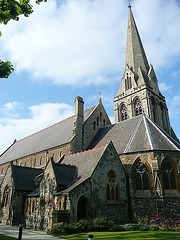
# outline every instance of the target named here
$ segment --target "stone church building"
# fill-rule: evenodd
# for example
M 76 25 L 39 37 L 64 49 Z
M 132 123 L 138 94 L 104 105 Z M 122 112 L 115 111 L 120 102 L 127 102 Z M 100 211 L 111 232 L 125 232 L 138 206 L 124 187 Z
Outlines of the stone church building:
M 84 111 L 84 100 L 78 96 L 75 100 L 75 115 L 20 140 L 16 141 L 0 155 L 0 219 L 2 223 L 16 225 L 22 222 L 27 228 L 46 229 L 51 227 L 53 223 L 60 222 L 72 223 L 84 218 L 107 217 L 114 220 L 121 221 L 128 218 L 132 219 L 133 215 L 153 217 L 158 213 L 173 217 L 180 217 L 180 143 L 171 127 L 165 98 L 160 92 L 156 75 L 152 65 L 148 63 L 147 59 L 130 6 L 129 5 L 125 66 L 124 73 L 117 94 L 114 99 L 114 117 L 115 123 L 112 125 L 100 98 L 96 106 Z

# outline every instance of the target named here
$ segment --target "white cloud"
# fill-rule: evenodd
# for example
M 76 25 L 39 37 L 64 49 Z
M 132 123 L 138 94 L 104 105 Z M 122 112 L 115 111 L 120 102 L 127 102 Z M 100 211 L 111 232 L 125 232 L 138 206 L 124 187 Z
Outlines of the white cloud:
M 169 110 L 170 118 L 174 119 L 178 119 L 177 120 L 179 124 L 180 114 L 180 95 L 178 95 L 174 96 L 171 100 L 168 105 L 169 105 Z
M 46 3 L 43 3 L 39 6 L 35 5 L 33 14 L 28 18 L 22 17 L 19 22 L 12 21 L 6 26 L 2 27 L 3 36 L 1 40 L 1 53 L 3 56 L 7 55 L 11 59 L 15 66 L 16 70 L 21 71 L 25 70 L 31 73 L 34 81 L 49 81 L 54 84 L 66 85 L 73 85 L 78 84 L 82 85 L 99 84 L 111 81 L 107 76 L 114 73 L 118 74 L 124 67 L 124 58 L 128 9 L 126 0 L 70 0 L 72 1 L 65 0 L 57 7 L 56 0 L 50 0 Z M 177 60 L 180 56 L 180 46 L 179 42 L 180 36 L 180 7 L 175 0 L 168 0 L 164 1 L 158 0 L 152 0 L 150 4 L 148 0 L 137 0 L 132 3 L 132 8 L 137 24 L 149 61 L 152 62 L 156 70 L 160 67 L 171 67 Z
M 123 2 L 123 0 L 114 0 L 113 4 L 108 0 L 98 0 L 94 1 L 86 0 L 77 0 L 65 1 L 57 8 L 55 0 L 52 0 L 35 7 L 35 11 L 28 19 L 21 18 L 19 22 L 11 22 L 3 28 L 3 36 L 2 40 L 3 46 L 3 51 L 7 51 L 10 58 L 18 71 L 25 70 L 31 72 L 33 77 L 38 79 L 45 78 L 49 78 L 54 84 L 75 84 L 79 83 L 82 85 L 101 83 L 108 80 L 103 76 L 118 69 L 120 59 L 119 52 L 123 49 L 119 39 L 126 39 L 120 27 L 123 22 L 122 16 L 126 13 Z
M 173 85 L 167 85 L 166 83 L 162 82 L 163 83 L 159 83 L 159 85 L 160 91 L 165 92 L 170 92 L 170 91 L 173 87 Z
M 180 47 L 179 43 L 180 33 L 180 6 L 176 0 L 167 0 L 163 1 L 159 0 L 153 0 L 150 2 L 147 0 L 136 0 L 134 6 L 134 14 L 137 21 L 136 22 L 138 26 L 142 40 L 144 44 L 148 59 L 152 62 L 156 69 L 163 67 L 172 67 L 177 61 L 177 57 L 180 58 Z
M 5 138 L 0 138 L 0 153 L 4 151 L 14 140 L 15 139 L 19 139 L 35 132 L 51 125 L 68 117 L 73 115 L 74 113 L 74 108 L 71 106 L 67 104 L 63 103 L 43 103 L 43 104 L 31 106 L 29 107 L 29 111 L 30 117 L 28 118 L 24 118 L 18 119 L 15 117 L 4 117 L 0 118 L 0 128 L 1 136 L 8 136 Z M 11 104 L 12 103 L 8 103 L 4 105 L 6 106 L 10 106 Z M 10 108 L 9 107 L 9 112 L 10 112 Z

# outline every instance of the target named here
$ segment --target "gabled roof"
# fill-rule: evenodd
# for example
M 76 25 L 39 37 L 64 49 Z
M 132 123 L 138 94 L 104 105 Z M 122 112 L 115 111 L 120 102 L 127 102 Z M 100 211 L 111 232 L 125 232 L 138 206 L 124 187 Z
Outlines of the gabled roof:
M 57 183 L 60 186 L 68 186 L 73 180 L 75 176 L 75 174 L 77 170 L 75 166 L 68 165 L 59 163 L 54 163 L 56 162 L 52 161 L 53 168 Z
M 112 141 L 115 147 L 118 154 L 138 152 L 153 150 L 157 150 L 164 151 L 162 150 L 173 151 L 180 151 L 180 144 L 175 141 L 175 140 L 162 130 L 152 121 L 145 115 L 140 115 L 132 118 L 101 129 L 99 131 L 94 138 L 89 146 L 90 150 L 92 148 L 100 147 L 106 145 L 110 141 Z
M 33 168 L 25 167 L 20 166 L 12 165 L 12 174 L 14 182 L 15 188 L 18 190 L 31 191 L 35 189 L 36 187 L 34 180 L 35 177 L 42 173 L 43 173 L 43 169 L 37 169 Z
M 24 157 L 38 152 L 44 151 L 44 150 L 59 146 L 64 144 L 69 143 L 73 136 L 72 132 L 74 119 L 75 116 L 72 116 L 51 126 L 33 134 L 29 136 L 18 141 L 17 141 L 0 156 L 0 164 L 4 163 Z M 93 110 L 94 110 L 95 106 L 91 108 L 84 111 L 84 121 L 86 120 Z
M 147 74 L 148 73 L 149 67 L 149 66 L 145 52 L 142 44 L 141 40 L 136 24 L 131 10 L 131 6 L 129 4 L 129 12 L 128 21 L 127 36 L 126 47 L 126 51 L 125 68 L 127 64 L 131 69 L 132 66 L 134 72 L 137 74 L 138 74 L 138 70 L 140 66 Z
M 71 184 L 65 191 L 66 192 L 70 191 L 81 183 L 88 179 L 92 174 L 98 163 L 103 153 L 104 149 L 104 147 L 100 147 L 102 148 L 98 148 L 87 151 L 82 152 L 68 156 L 62 161 L 62 163 L 67 164 L 74 165 L 76 166 L 78 170 L 77 173 L 76 178 Z

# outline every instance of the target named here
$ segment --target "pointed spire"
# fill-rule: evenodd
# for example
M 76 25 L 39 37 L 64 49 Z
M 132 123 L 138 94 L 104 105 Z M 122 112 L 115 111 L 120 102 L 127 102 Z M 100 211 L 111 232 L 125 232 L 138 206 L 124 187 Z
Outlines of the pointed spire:
M 139 67 L 140 67 L 147 73 L 149 69 L 149 66 L 145 52 L 140 38 L 136 25 L 131 9 L 131 6 L 130 3 L 128 7 L 129 9 L 128 23 L 127 34 L 126 50 L 125 69 L 127 64 L 137 75 L 138 71 Z

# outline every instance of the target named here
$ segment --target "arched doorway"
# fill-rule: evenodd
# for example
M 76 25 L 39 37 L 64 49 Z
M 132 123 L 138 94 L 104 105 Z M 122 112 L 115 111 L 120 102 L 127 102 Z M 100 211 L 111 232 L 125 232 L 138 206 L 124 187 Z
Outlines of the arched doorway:
M 87 218 L 87 205 L 86 200 L 84 196 L 81 196 L 78 201 L 77 208 L 77 221 L 79 221 L 79 220 Z

